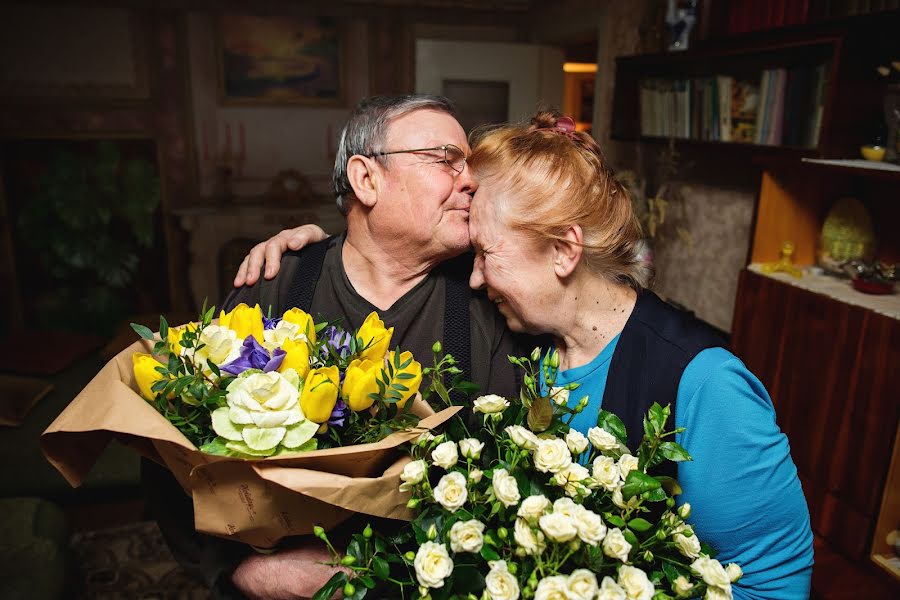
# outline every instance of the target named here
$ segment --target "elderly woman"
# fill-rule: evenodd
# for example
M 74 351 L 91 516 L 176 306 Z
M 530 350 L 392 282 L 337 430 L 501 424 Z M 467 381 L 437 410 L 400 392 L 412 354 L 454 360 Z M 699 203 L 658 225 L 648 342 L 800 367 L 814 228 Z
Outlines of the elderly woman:
M 700 323 L 668 305 L 642 286 L 643 268 L 637 254 L 641 231 L 623 187 L 616 181 L 594 139 L 575 130 L 572 120 L 542 111 L 529 124 L 502 126 L 488 131 L 478 141 L 468 161 L 479 181 L 470 212 L 470 238 L 476 254 L 470 285 L 484 289 L 513 331 L 550 334 L 559 352 L 561 371 L 556 385 L 579 382 L 572 404 L 588 394 L 590 404 L 571 424 L 583 433 L 594 424 L 600 407 L 621 417 L 629 431 L 629 447 L 638 446 L 642 416 L 653 402 L 673 405 L 674 425 L 685 430 L 675 438 L 693 456 L 693 461 L 679 464 L 677 476 L 684 491 L 678 502 L 692 505 L 691 523 L 700 537 L 718 550 L 721 563 L 737 562 L 745 573 L 734 589 L 735 597 L 772 600 L 808 598 L 812 561 L 812 538 L 807 507 L 785 435 L 778 429 L 771 401 L 761 382 Z M 253 265 L 261 263 L 262 250 L 257 250 Z

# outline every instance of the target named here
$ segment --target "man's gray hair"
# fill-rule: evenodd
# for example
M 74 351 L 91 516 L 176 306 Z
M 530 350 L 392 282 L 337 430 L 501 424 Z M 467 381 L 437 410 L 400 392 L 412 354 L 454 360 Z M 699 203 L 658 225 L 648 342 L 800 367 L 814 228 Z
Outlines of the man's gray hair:
M 409 113 L 420 110 L 432 110 L 446 113 L 456 118 L 455 108 L 446 97 L 432 95 L 405 95 L 401 96 L 375 96 L 363 99 L 356 107 L 342 131 L 336 155 L 333 173 L 333 189 L 336 196 L 337 207 L 346 216 L 350 200 L 355 196 L 347 174 L 347 165 L 350 158 L 355 155 L 367 156 L 387 149 L 383 147 L 390 122 Z

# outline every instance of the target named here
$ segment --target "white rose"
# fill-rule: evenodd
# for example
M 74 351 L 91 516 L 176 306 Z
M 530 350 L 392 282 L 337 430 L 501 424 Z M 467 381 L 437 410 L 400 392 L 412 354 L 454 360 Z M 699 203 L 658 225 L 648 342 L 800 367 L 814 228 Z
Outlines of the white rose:
M 518 446 L 532 451 L 537 448 L 538 440 L 536 435 L 525 427 L 517 425 L 507 426 L 505 430 L 510 439 Z
M 618 448 L 618 442 L 612 434 L 601 428 L 597 427 L 593 427 L 588 430 L 588 439 L 593 446 L 599 450 L 612 450 Z
M 595 458 L 593 462 L 593 477 L 596 482 L 605 489 L 609 491 L 613 490 L 621 485 L 621 478 L 615 460 L 610 457 L 601 455 Z
M 592 546 L 596 546 L 603 540 L 607 533 L 607 528 L 600 515 L 581 506 L 578 507 L 582 510 L 577 510 L 573 518 L 578 536 L 583 542 Z
M 464 552 L 477 553 L 481 550 L 483 543 L 483 533 L 485 525 L 479 521 L 474 519 L 463 522 L 459 521 L 453 524 L 450 533 L 450 541 L 452 552 Z
M 544 550 L 546 546 L 543 533 L 532 529 L 525 519 L 519 518 L 515 521 L 514 530 L 514 539 L 517 545 L 529 555 L 535 555 L 540 554 Z
M 726 573 L 729 577 L 732 583 L 736 582 L 743 576 L 743 572 L 740 566 L 735 563 L 729 563 L 725 568 Z
M 537 470 L 541 472 L 550 472 L 555 474 L 572 462 L 572 456 L 564 440 L 557 439 L 539 439 L 534 454 L 534 465 Z
M 427 471 L 427 467 L 425 461 L 421 460 L 417 460 L 406 464 L 399 478 L 404 482 L 400 486 L 400 491 L 408 491 L 423 480 Z
M 452 472 L 443 476 L 433 491 L 434 496 L 436 501 L 449 511 L 454 512 L 464 505 L 467 498 L 466 480 L 465 476 L 458 472 Z
M 598 590 L 598 584 L 595 574 L 586 569 L 576 569 L 567 577 L 567 586 L 569 593 L 569 597 L 573 600 L 593 600 Z
M 467 438 L 459 441 L 459 450 L 463 457 L 474 460 L 479 459 L 485 443 L 473 438 Z
M 709 586 L 704 596 L 704 600 L 733 600 L 733 594 L 730 585 L 726 588 L 722 588 L 714 586 Z
M 605 554 L 611 558 L 617 559 L 623 562 L 627 561 L 629 552 L 631 551 L 632 546 L 624 537 L 620 528 L 614 528 L 608 531 L 603 541 L 603 550 Z
M 534 597 L 535 600 L 569 600 L 567 581 L 567 577 L 557 575 L 555 576 L 546 577 L 539 582 Z
M 550 502 L 544 495 L 533 495 L 526 498 L 521 504 L 517 512 L 517 516 L 525 519 L 532 523 L 536 523 L 537 521 L 550 506 Z
M 204 346 L 197 350 L 192 350 L 194 362 L 200 366 L 207 373 L 211 372 L 208 361 L 220 366 L 239 358 L 244 339 L 238 339 L 236 332 L 228 328 L 217 325 L 209 325 L 200 332 L 199 341 Z
M 569 390 L 559 386 L 555 386 L 550 389 L 549 395 L 557 405 L 563 406 L 567 405 L 569 398 L 570 394 Z
M 623 454 L 619 459 L 617 464 L 620 475 L 623 481 L 627 478 L 628 473 L 638 468 L 638 458 L 629 454 Z
M 556 500 L 553 504 L 553 508 L 552 512 L 564 514 L 572 519 L 582 506 L 576 504 L 572 499 L 563 497 Z
M 483 476 L 483 471 L 474 467 L 469 473 L 468 477 L 471 482 L 476 484 L 480 482 Z
M 264 347 L 270 351 L 283 346 L 285 340 L 300 341 L 307 341 L 308 339 L 304 332 L 300 332 L 300 325 L 286 320 L 282 320 L 272 329 L 268 329 L 263 331 L 264 340 L 258 340 Z
M 513 506 L 519 502 L 520 498 L 520 494 L 516 480 L 504 469 L 498 469 L 494 471 L 492 479 L 492 485 L 495 496 L 507 507 Z
M 613 579 L 607 576 L 603 578 L 597 595 L 595 600 L 627 600 L 625 592 Z
M 474 402 L 474 411 L 486 414 L 491 414 L 501 412 L 511 405 L 504 397 L 492 394 L 479 397 Z
M 586 450 L 588 446 L 588 441 L 583 434 L 574 429 L 570 429 L 565 438 L 568 447 L 572 454 L 576 455 L 580 454 Z
M 445 469 L 449 469 L 456 465 L 458 458 L 457 448 L 455 442 L 451 441 L 440 443 L 432 452 L 432 459 L 434 464 Z
M 701 556 L 694 561 L 691 565 L 691 569 L 696 573 L 710 586 L 714 586 L 724 588 L 730 588 L 731 579 L 719 562 L 706 556 Z
M 678 576 L 673 584 L 673 590 L 678 596 L 682 597 L 687 596 L 694 586 L 690 583 L 686 577 L 682 576 Z
M 618 581 L 619 585 L 624 589 L 628 600 L 651 600 L 654 594 L 654 585 L 649 579 L 644 571 L 638 568 L 624 565 L 619 568 Z
M 427 431 L 419 436 L 414 444 L 420 446 L 425 446 L 435 439 L 435 436 L 431 432 Z
M 583 466 L 577 463 L 571 463 L 559 471 L 554 478 L 557 485 L 564 488 L 565 493 L 571 497 L 586 496 L 591 492 L 583 482 L 591 480 L 590 472 Z
M 488 595 L 491 600 L 518 600 L 520 591 L 517 579 L 509 571 L 504 560 L 490 562 L 490 570 L 488 574 L 485 578 L 485 589 Z
M 574 522 L 572 518 L 562 513 L 551 513 L 540 517 L 538 522 L 541 529 L 550 540 L 560 543 L 564 543 L 572 539 L 577 535 L 577 531 Z
M 414 563 L 417 579 L 420 585 L 427 588 L 438 588 L 442 587 L 445 579 L 450 576 L 453 570 L 453 562 L 450 558 L 445 545 L 432 542 L 425 542 L 419 549 L 415 556 Z
M 680 533 L 676 533 L 673 537 L 674 542 L 679 551 L 686 557 L 693 559 L 699 557 L 701 551 L 700 542 L 696 535 L 685 536 Z

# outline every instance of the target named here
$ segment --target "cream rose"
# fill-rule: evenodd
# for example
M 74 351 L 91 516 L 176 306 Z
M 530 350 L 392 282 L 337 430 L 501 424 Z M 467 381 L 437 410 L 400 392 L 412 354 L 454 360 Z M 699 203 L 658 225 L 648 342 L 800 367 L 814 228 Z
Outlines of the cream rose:
M 583 466 L 577 463 L 571 463 L 559 471 L 554 478 L 557 485 L 564 488 L 565 493 L 570 497 L 587 496 L 590 491 L 585 482 L 591 483 L 591 476 L 589 471 Z
M 521 504 L 517 512 L 517 516 L 525 519 L 533 524 L 539 519 L 550 506 L 550 502 L 544 495 L 533 495 L 526 498 Z
M 540 517 L 538 521 L 540 528 L 548 538 L 557 543 L 564 543 L 576 537 L 577 531 L 574 522 L 572 518 L 562 513 L 551 513 Z
M 588 441 L 583 434 L 574 429 L 570 429 L 566 436 L 565 440 L 570 452 L 574 455 L 580 454 L 586 450 L 588 446 Z
M 485 443 L 473 438 L 466 438 L 459 441 L 459 450 L 463 457 L 474 460 L 479 459 Z
M 423 480 L 427 472 L 427 466 L 424 460 L 416 460 L 406 464 L 400 476 L 401 481 L 403 482 L 400 486 L 400 491 L 408 491 Z
M 621 477 L 623 481 L 627 478 L 628 473 L 638 468 L 638 458 L 629 454 L 623 454 L 619 459 L 617 465 Z
M 229 328 L 217 325 L 209 325 L 200 332 L 199 341 L 203 346 L 198 350 L 189 350 L 193 355 L 194 362 L 200 366 L 207 373 L 211 372 L 208 361 L 220 366 L 239 358 L 244 339 L 239 339 L 236 332 Z
M 520 498 L 520 494 L 516 480 L 504 469 L 498 469 L 494 471 L 492 479 L 492 486 L 495 496 L 507 507 L 513 506 L 519 502 Z
M 678 576 L 673 583 L 673 591 L 680 597 L 686 597 L 694 587 L 688 580 L 685 576 Z
M 307 341 L 308 339 L 304 332 L 300 332 L 300 325 L 296 323 L 282 319 L 273 329 L 267 329 L 263 331 L 264 340 L 256 340 L 271 352 L 271 351 L 282 346 L 286 340 L 299 341 Z
M 483 471 L 474 467 L 470 472 L 469 470 L 468 478 L 471 482 L 476 484 L 480 482 L 483 476 Z
M 452 472 L 443 476 L 433 491 L 435 499 L 442 506 L 451 512 L 454 512 L 464 505 L 467 498 L 466 480 L 465 476 L 458 472 Z
M 612 450 L 618 448 L 618 442 L 612 434 L 601 428 L 597 427 L 593 427 L 588 430 L 588 439 L 593 446 L 599 450 Z
M 597 483 L 605 489 L 609 491 L 614 490 L 621 485 L 622 482 L 616 462 L 610 457 L 601 455 L 595 458 L 593 462 L 593 471 L 592 476 Z
M 459 521 L 453 524 L 450 533 L 450 543 L 452 552 L 463 552 L 476 553 L 480 552 L 484 542 L 483 533 L 485 526 L 482 522 L 473 519 L 463 522 Z
M 581 507 L 569 498 L 560 498 L 553 502 L 553 508 L 552 512 L 563 514 L 573 519 L 575 515 Z
M 541 472 L 550 472 L 555 474 L 572 462 L 572 456 L 564 440 L 557 439 L 539 439 L 534 454 L 534 465 L 537 470 Z
M 509 572 L 505 561 L 504 560 L 490 562 L 490 570 L 488 574 L 485 578 L 485 590 L 491 600 L 518 600 L 520 591 L 517 579 Z
M 432 460 L 435 465 L 445 469 L 449 469 L 456 465 L 458 461 L 458 456 L 456 443 L 452 441 L 448 441 L 440 444 L 432 450 Z
M 696 535 L 685 536 L 680 533 L 676 533 L 673 537 L 673 541 L 680 552 L 686 557 L 693 559 L 699 557 L 701 551 L 700 542 Z
M 719 562 L 706 556 L 701 556 L 694 561 L 691 565 L 691 569 L 701 577 L 709 586 L 713 586 L 730 589 L 731 579 Z
M 627 600 L 625 592 L 613 579 L 607 576 L 603 578 L 596 596 L 596 600 Z
M 628 600 L 651 600 L 654 594 L 654 585 L 649 579 L 644 571 L 635 567 L 624 565 L 620 567 L 618 577 L 618 583 L 625 592 Z
M 618 528 L 613 528 L 607 532 L 602 544 L 604 553 L 611 558 L 617 559 L 623 562 L 627 561 L 629 552 L 631 551 L 632 546 L 624 537 L 622 531 Z
M 519 447 L 532 451 L 537 448 L 538 440 L 536 435 L 525 427 L 517 425 L 511 425 L 506 428 L 505 431 L 512 441 Z
M 600 515 L 579 505 L 579 510 L 577 510 L 573 516 L 573 520 L 577 531 L 578 536 L 583 542 L 592 546 L 597 546 L 605 537 L 607 533 L 607 528 Z
M 504 397 L 492 394 L 479 397 L 474 402 L 474 411 L 488 414 L 499 413 L 506 409 L 511 404 Z
M 732 583 L 736 582 L 743 576 L 743 572 L 740 566 L 735 563 L 729 563 L 725 568 L 726 573 L 730 579 Z
M 569 600 L 567 578 L 563 576 L 552 576 L 546 577 L 539 582 L 534 597 L 535 600 Z
M 414 563 L 417 579 L 420 585 L 427 588 L 439 588 L 443 586 L 444 580 L 452 574 L 453 568 L 453 562 L 449 556 L 445 545 L 432 542 L 425 542 L 419 549 L 415 556 Z
M 567 586 L 569 594 L 569 598 L 573 600 L 593 600 L 598 590 L 598 584 L 595 574 L 586 569 L 576 569 L 567 577 Z
M 563 387 L 557 386 L 553 386 L 550 390 L 549 394 L 552 399 L 558 406 L 563 406 L 567 405 L 570 396 L 570 392 Z
M 704 596 L 704 600 L 733 600 L 733 593 L 730 587 L 726 588 L 722 588 L 714 586 L 709 586 Z
M 546 547 L 543 533 L 532 529 L 525 519 L 519 518 L 515 521 L 514 530 L 514 539 L 517 545 L 528 555 L 537 555 L 543 552 Z

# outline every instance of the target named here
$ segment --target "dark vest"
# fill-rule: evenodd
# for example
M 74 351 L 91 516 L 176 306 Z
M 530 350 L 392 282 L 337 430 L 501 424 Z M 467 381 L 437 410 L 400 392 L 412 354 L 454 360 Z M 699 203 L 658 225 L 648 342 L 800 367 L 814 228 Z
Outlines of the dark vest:
M 443 351 L 455 358 L 465 380 L 471 380 L 471 336 L 469 307 L 471 296 L 468 280 L 472 269 L 473 257 L 469 253 L 444 262 L 435 270 L 444 276 L 446 284 L 443 336 Z M 320 276 L 330 238 L 286 254 L 296 255 L 300 261 L 288 293 L 286 310 L 295 307 L 310 312 L 316 286 Z M 466 398 L 461 396 L 453 399 L 456 403 L 464 404 Z
M 624 423 L 627 433 L 627 446 L 635 452 L 643 437 L 643 418 L 654 402 L 672 405 L 667 430 L 674 429 L 677 390 L 684 370 L 694 357 L 706 348 L 726 346 L 724 342 L 712 329 L 689 314 L 666 303 L 651 291 L 645 290 L 638 295 L 636 305 L 619 338 L 611 361 L 602 403 L 603 409 L 616 414 Z M 657 473 L 675 476 L 675 470 L 670 467 Z

